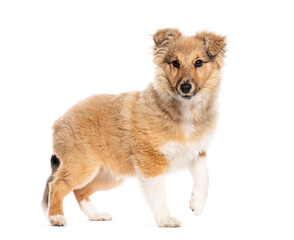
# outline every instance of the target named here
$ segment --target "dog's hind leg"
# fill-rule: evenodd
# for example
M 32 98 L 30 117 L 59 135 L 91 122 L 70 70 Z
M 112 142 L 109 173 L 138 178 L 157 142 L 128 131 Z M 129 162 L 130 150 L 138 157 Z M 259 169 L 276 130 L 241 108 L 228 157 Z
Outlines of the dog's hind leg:
M 74 190 L 74 193 L 77 200 L 81 209 L 86 216 L 87 216 L 90 221 L 108 221 L 112 219 L 111 215 L 107 213 L 103 212 L 97 210 L 90 200 L 90 195 L 97 191 L 107 190 L 113 188 L 122 183 L 123 179 L 119 179 L 112 175 L 102 167 L 99 171 L 98 173 L 92 181 L 82 188 Z
M 59 167 L 54 175 L 54 179 L 49 185 L 49 204 L 48 215 L 51 225 L 56 226 L 64 226 L 66 222 L 65 221 L 63 210 L 63 200 L 66 195 L 75 189 L 83 187 L 94 179 L 99 169 L 96 163 L 89 160 L 77 160 L 80 158 L 75 158 L 75 160 L 68 158 L 62 160 Z
M 49 206 L 48 215 L 50 223 L 54 226 L 64 226 L 66 223 L 64 216 L 63 209 L 63 200 L 66 195 L 72 191 L 72 189 L 64 180 L 57 178 L 52 182 L 50 183 L 49 202 Z

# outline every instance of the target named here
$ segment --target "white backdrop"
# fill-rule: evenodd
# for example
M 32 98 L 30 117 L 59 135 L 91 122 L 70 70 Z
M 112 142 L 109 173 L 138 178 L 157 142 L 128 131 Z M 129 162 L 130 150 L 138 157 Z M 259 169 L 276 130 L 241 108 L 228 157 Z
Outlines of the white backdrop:
M 0 5 L 0 136 L 1 145 L 0 202 L 1 239 L 16 239 L 22 237 L 37 237 L 41 239 L 81 238 L 130 239 L 258 239 L 293 239 L 294 211 L 294 186 L 293 122 L 294 87 L 293 68 L 294 43 L 293 24 L 294 20 L 291 1 L 184 1 L 143 1 L 40 1 L 9 1 L 1 0 Z M 51 137 L 51 127 L 54 121 L 72 105 L 81 99 L 97 93 L 117 93 L 134 90 L 142 90 L 154 77 L 155 67 L 152 62 L 152 35 L 158 28 L 178 27 L 184 34 L 191 35 L 201 30 L 207 29 L 227 36 L 228 50 L 223 76 L 223 83 L 220 98 L 220 119 L 214 141 L 208 152 L 210 183 L 208 202 L 202 216 L 195 217 L 188 208 L 192 182 L 188 172 L 177 173 L 167 179 L 169 205 L 172 213 L 182 221 L 182 229 L 163 229 L 157 228 L 136 180 L 130 179 L 117 189 L 95 194 L 92 199 L 99 208 L 113 215 L 113 222 L 89 222 L 81 212 L 72 194 L 65 198 L 64 207 L 68 223 L 66 228 L 51 228 L 43 215 L 40 204 L 46 179 L 50 173 Z

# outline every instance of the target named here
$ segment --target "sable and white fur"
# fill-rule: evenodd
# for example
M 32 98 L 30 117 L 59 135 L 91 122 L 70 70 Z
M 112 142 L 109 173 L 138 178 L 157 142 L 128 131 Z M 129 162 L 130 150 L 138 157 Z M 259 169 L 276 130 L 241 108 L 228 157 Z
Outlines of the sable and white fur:
M 50 223 L 57 226 L 64 226 L 65 222 L 62 204 L 65 196 L 73 191 L 82 210 L 90 220 L 112 220 L 109 214 L 98 211 L 90 201 L 89 197 L 96 191 L 109 189 L 119 185 L 127 176 L 137 176 L 140 180 L 143 191 L 154 215 L 157 224 L 161 227 L 180 227 L 180 221 L 171 216 L 167 207 L 164 185 L 164 175 L 176 169 L 188 168 L 193 176 L 194 182 L 190 206 L 196 215 L 201 214 L 207 197 L 208 177 L 206 159 L 206 151 L 216 124 L 217 113 L 216 100 L 220 82 L 220 70 L 222 66 L 225 49 L 225 38 L 210 32 L 201 32 L 189 37 L 184 36 L 176 29 L 160 29 L 154 35 L 154 61 L 157 66 L 157 72 L 155 80 L 143 92 L 131 92 L 118 95 L 96 95 L 79 102 L 56 121 L 53 127 L 53 139 L 52 174 L 48 179 L 44 195 L 43 206 L 47 210 Z M 191 92 L 187 94 L 182 92 L 182 83 L 190 83 Z M 195 65 L 197 60 L 201 60 L 202 64 Z

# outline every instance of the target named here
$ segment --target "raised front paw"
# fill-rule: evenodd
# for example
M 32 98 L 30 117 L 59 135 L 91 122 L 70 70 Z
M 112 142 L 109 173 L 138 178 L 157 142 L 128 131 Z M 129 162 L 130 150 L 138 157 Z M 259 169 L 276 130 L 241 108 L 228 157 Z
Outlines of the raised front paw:
M 180 227 L 181 224 L 179 220 L 175 218 L 171 217 L 164 217 L 166 218 L 161 218 L 156 221 L 159 227 L 166 228 L 173 228 Z
M 192 194 L 190 202 L 190 208 L 194 213 L 195 215 L 200 216 L 203 211 L 206 201 L 206 197 L 207 196 L 203 195 L 198 194 L 196 197 L 192 192 Z

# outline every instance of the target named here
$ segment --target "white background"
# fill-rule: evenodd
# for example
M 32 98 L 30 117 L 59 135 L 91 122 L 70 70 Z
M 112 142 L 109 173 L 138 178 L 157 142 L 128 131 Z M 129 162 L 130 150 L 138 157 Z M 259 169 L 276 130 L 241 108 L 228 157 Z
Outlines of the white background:
M 294 239 L 294 213 L 294 156 L 293 152 L 294 124 L 293 106 L 294 98 L 293 58 L 294 54 L 293 9 L 289 1 L 183 1 L 72 1 L 9 1 L 1 0 L 0 5 L 0 138 L 1 142 L 0 177 L 0 239 L 34 238 L 43 239 L 119 239 Z M 152 35 L 158 28 L 177 27 L 185 34 L 192 35 L 201 30 L 207 29 L 227 36 L 228 50 L 223 76 L 223 83 L 220 96 L 220 119 L 215 138 L 208 152 L 210 176 L 210 185 L 208 201 L 203 216 L 195 217 L 188 208 L 192 182 L 188 172 L 177 173 L 167 179 L 169 205 L 172 213 L 182 221 L 182 229 L 157 229 L 150 211 L 144 200 L 136 179 L 127 180 L 121 187 L 107 192 L 96 193 L 92 199 L 96 206 L 113 215 L 113 222 L 89 222 L 80 210 L 72 194 L 65 198 L 64 207 L 69 226 L 62 228 L 50 227 L 40 208 L 40 204 L 46 179 L 50 175 L 51 127 L 54 121 L 77 101 L 96 93 L 117 93 L 134 90 L 143 90 L 147 84 L 153 80 L 155 67 L 152 62 Z

